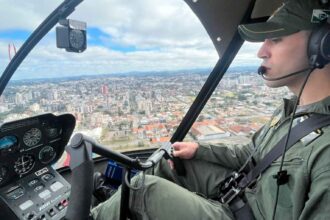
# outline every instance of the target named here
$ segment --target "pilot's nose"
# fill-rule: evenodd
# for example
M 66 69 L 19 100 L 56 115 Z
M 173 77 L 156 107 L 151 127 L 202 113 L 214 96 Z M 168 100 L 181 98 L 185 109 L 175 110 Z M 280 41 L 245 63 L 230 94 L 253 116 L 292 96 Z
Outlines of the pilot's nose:
M 263 59 L 269 58 L 270 56 L 269 44 L 269 40 L 267 39 L 266 39 L 261 46 L 257 54 L 258 58 Z

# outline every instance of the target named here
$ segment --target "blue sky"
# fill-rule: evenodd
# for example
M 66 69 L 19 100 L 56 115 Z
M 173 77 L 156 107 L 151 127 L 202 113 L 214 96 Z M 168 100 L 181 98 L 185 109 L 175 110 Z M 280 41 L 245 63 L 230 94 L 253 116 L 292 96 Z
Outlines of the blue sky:
M 59 73 L 63 76 L 139 71 L 155 71 L 200 68 L 212 68 L 218 60 L 218 56 L 209 37 L 197 18 L 188 6 L 183 1 L 173 0 L 98 0 L 96 6 L 95 1 L 85 0 L 69 18 L 86 21 L 88 28 L 88 48 L 84 53 L 78 54 L 69 53 L 56 48 L 55 30 L 53 29 L 38 45 L 30 54 L 13 77 L 17 79 L 25 78 L 58 77 Z M 0 17 L 1 21 L 0 26 L 0 68 L 2 72 L 9 61 L 8 54 L 8 44 L 15 44 L 17 50 L 29 35 L 38 25 L 61 1 L 57 0 L 15 0 L 15 4 L 9 0 L 0 0 Z M 241 54 L 235 61 L 233 65 L 255 65 L 259 62 L 255 56 L 257 44 L 245 44 Z
M 112 36 L 109 34 L 96 27 L 89 27 L 87 30 L 87 32 L 89 36 L 88 41 L 88 45 L 93 46 L 99 46 L 108 48 L 116 51 L 127 52 L 132 52 L 137 50 L 137 48 L 133 45 L 129 45 L 119 44 L 115 42 L 112 41 Z M 105 39 L 108 39 L 107 43 L 106 41 L 105 43 Z
M 17 40 L 21 41 L 27 39 L 29 37 L 30 33 L 29 31 L 16 29 L 11 29 L 13 30 L 6 30 L 0 31 L 0 38 L 3 39 L 9 39 L 13 41 Z

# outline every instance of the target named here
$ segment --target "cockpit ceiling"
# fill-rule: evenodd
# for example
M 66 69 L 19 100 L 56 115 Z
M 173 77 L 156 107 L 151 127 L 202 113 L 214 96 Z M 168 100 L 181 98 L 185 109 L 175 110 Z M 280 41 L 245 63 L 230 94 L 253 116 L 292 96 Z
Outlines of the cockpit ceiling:
M 252 21 L 256 19 L 267 17 L 271 15 L 275 9 L 279 7 L 284 0 L 184 0 L 189 5 L 201 22 L 205 28 L 213 42 L 220 58 L 224 52 L 227 48 L 236 32 L 238 26 L 243 20 L 245 16 Z M 254 4 L 252 12 L 249 16 L 245 13 L 249 10 L 250 4 Z
M 251 19 L 255 19 L 263 17 L 268 17 L 282 4 L 283 0 L 257 0 L 254 7 L 251 17 Z

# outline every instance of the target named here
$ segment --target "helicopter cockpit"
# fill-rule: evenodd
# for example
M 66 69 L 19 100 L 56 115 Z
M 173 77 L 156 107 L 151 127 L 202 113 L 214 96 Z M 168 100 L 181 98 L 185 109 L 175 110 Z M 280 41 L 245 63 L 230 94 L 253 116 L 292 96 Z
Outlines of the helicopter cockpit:
M 72 176 L 69 166 L 75 156 L 67 153 L 65 148 L 71 144 L 70 139 L 77 133 L 83 133 L 113 150 L 134 158 L 146 159 L 161 146 L 181 140 L 215 141 L 220 138 L 228 143 L 245 142 L 269 117 L 278 102 L 270 100 L 281 91 L 284 95 L 288 90 L 279 90 L 267 94 L 270 99 L 259 103 L 257 98 L 266 96 L 261 81 L 254 81 L 258 60 L 249 52 L 257 47 L 253 43 L 244 44 L 237 31 L 238 24 L 266 20 L 283 1 L 279 0 L 236 1 L 228 0 L 209 1 L 198 0 L 142 1 L 135 2 L 110 0 L 98 1 L 69 0 L 49 2 L 20 1 L 21 5 L 17 10 L 17 3 L 4 0 L 1 15 L 12 14 L 10 19 L 1 16 L 4 24 L 0 26 L 0 50 L 9 48 L 6 56 L 0 54 L 0 65 L 5 67 L 0 79 L 0 119 L 2 123 L 0 127 L 0 218 L 5 219 L 41 220 L 46 219 L 65 219 L 72 200 L 71 189 L 80 183 L 72 183 Z M 81 157 L 93 156 L 94 169 L 112 177 L 108 166 L 115 164 L 104 155 L 88 152 Z M 102 29 L 98 26 L 110 23 L 112 18 L 120 21 Z M 225 107 L 227 116 L 214 108 Z M 247 122 L 247 126 L 237 126 L 238 122 Z M 247 104 L 252 107 L 246 111 L 242 105 Z M 181 165 L 179 160 L 174 163 L 179 170 Z M 230 67 L 235 57 L 234 63 L 243 65 Z M 240 56 L 238 52 L 242 46 L 244 53 Z M 122 34 L 130 28 L 134 31 Z M 239 116 L 233 116 L 231 112 L 237 112 Z M 229 87 L 240 92 L 229 91 Z M 24 29 L 25 21 L 29 31 Z M 95 14 L 89 15 L 93 9 Z M 37 52 L 32 51 L 36 46 Z

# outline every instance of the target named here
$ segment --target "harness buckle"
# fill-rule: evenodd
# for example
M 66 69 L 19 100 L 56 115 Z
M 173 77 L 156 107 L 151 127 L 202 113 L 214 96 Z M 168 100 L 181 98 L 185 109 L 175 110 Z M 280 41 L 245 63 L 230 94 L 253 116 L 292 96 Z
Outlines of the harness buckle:
M 226 179 L 220 183 L 218 195 L 219 195 L 219 201 L 224 204 L 228 204 L 241 193 L 244 189 L 243 190 L 240 186 L 239 188 L 239 183 L 245 176 L 245 174 L 243 173 L 234 172 L 229 176 Z

